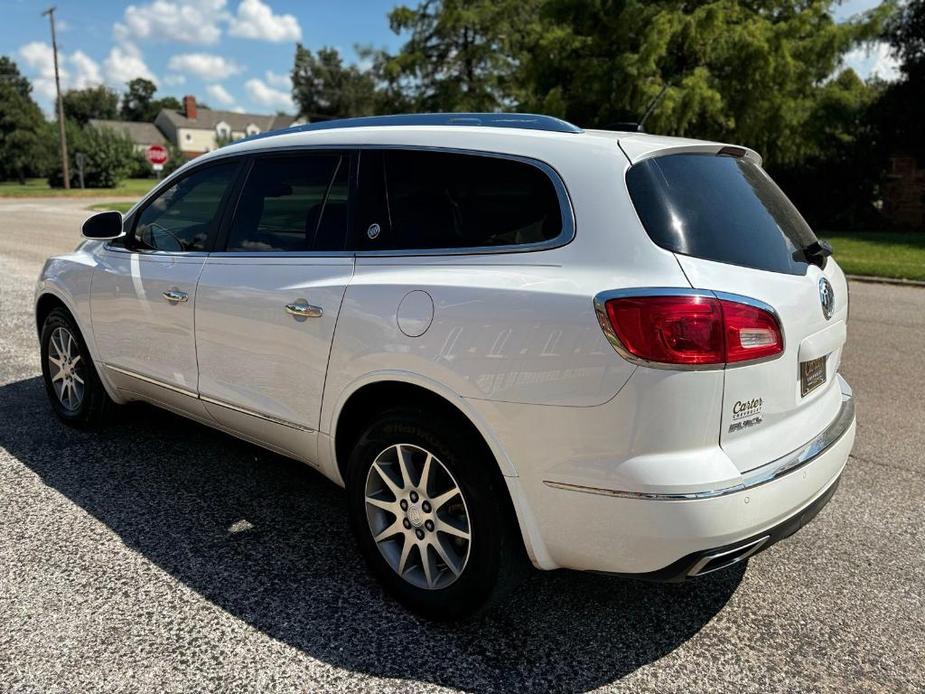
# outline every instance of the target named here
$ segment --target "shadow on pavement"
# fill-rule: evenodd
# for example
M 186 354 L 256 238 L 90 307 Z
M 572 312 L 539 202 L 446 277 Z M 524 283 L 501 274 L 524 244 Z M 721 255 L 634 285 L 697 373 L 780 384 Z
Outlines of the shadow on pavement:
M 57 422 L 47 404 L 39 377 L 0 386 L 0 445 L 54 488 L 118 534 L 133 549 L 229 613 L 273 637 L 333 666 L 384 677 L 416 680 L 465 689 L 586 690 L 607 684 L 669 653 L 695 634 L 724 606 L 740 582 L 745 568 L 718 573 L 691 584 L 658 585 L 570 572 L 538 573 L 481 621 L 446 627 L 420 621 L 385 596 L 366 572 L 350 536 L 341 490 L 307 467 L 154 408 L 133 405 L 120 421 L 95 434 L 70 430 Z

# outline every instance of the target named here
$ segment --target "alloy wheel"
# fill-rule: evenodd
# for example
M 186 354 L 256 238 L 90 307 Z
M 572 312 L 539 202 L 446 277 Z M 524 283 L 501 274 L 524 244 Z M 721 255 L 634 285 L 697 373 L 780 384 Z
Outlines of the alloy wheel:
M 84 366 L 77 342 L 69 330 L 59 326 L 52 332 L 49 342 L 47 359 L 52 386 L 59 401 L 66 410 L 73 412 L 80 408 L 85 393 Z
M 471 525 L 468 511 L 461 489 L 449 471 L 437 457 L 423 448 L 410 444 L 395 444 L 378 453 L 367 474 L 365 493 L 366 515 L 370 532 L 381 554 L 392 569 L 404 580 L 420 588 L 431 590 L 446 588 L 457 580 L 464 570 L 468 561 L 471 542 Z

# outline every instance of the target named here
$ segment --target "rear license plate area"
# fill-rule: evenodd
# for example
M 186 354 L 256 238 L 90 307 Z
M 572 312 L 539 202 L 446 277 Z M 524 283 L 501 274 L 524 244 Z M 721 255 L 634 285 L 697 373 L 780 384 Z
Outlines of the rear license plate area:
M 826 379 L 826 364 L 827 356 L 821 357 L 800 363 L 800 371 L 801 397 L 804 397 L 819 386 L 825 383 Z

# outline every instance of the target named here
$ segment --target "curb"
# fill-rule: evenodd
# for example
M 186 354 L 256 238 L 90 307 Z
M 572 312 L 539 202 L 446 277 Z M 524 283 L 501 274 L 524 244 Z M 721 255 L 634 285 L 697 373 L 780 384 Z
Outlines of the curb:
M 889 278 L 874 276 L 867 276 L 850 274 L 845 276 L 851 281 L 895 285 L 902 286 L 925 287 L 925 281 L 903 279 Z

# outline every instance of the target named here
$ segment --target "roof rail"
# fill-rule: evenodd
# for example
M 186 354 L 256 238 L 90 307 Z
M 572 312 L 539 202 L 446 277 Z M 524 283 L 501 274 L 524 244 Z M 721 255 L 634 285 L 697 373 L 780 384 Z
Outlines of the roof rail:
M 551 116 L 531 114 L 509 113 L 422 113 L 359 117 L 321 121 L 262 133 L 246 138 L 249 141 L 289 133 L 348 128 L 388 126 L 475 126 L 513 128 L 565 133 L 582 133 L 582 129 L 568 122 Z

